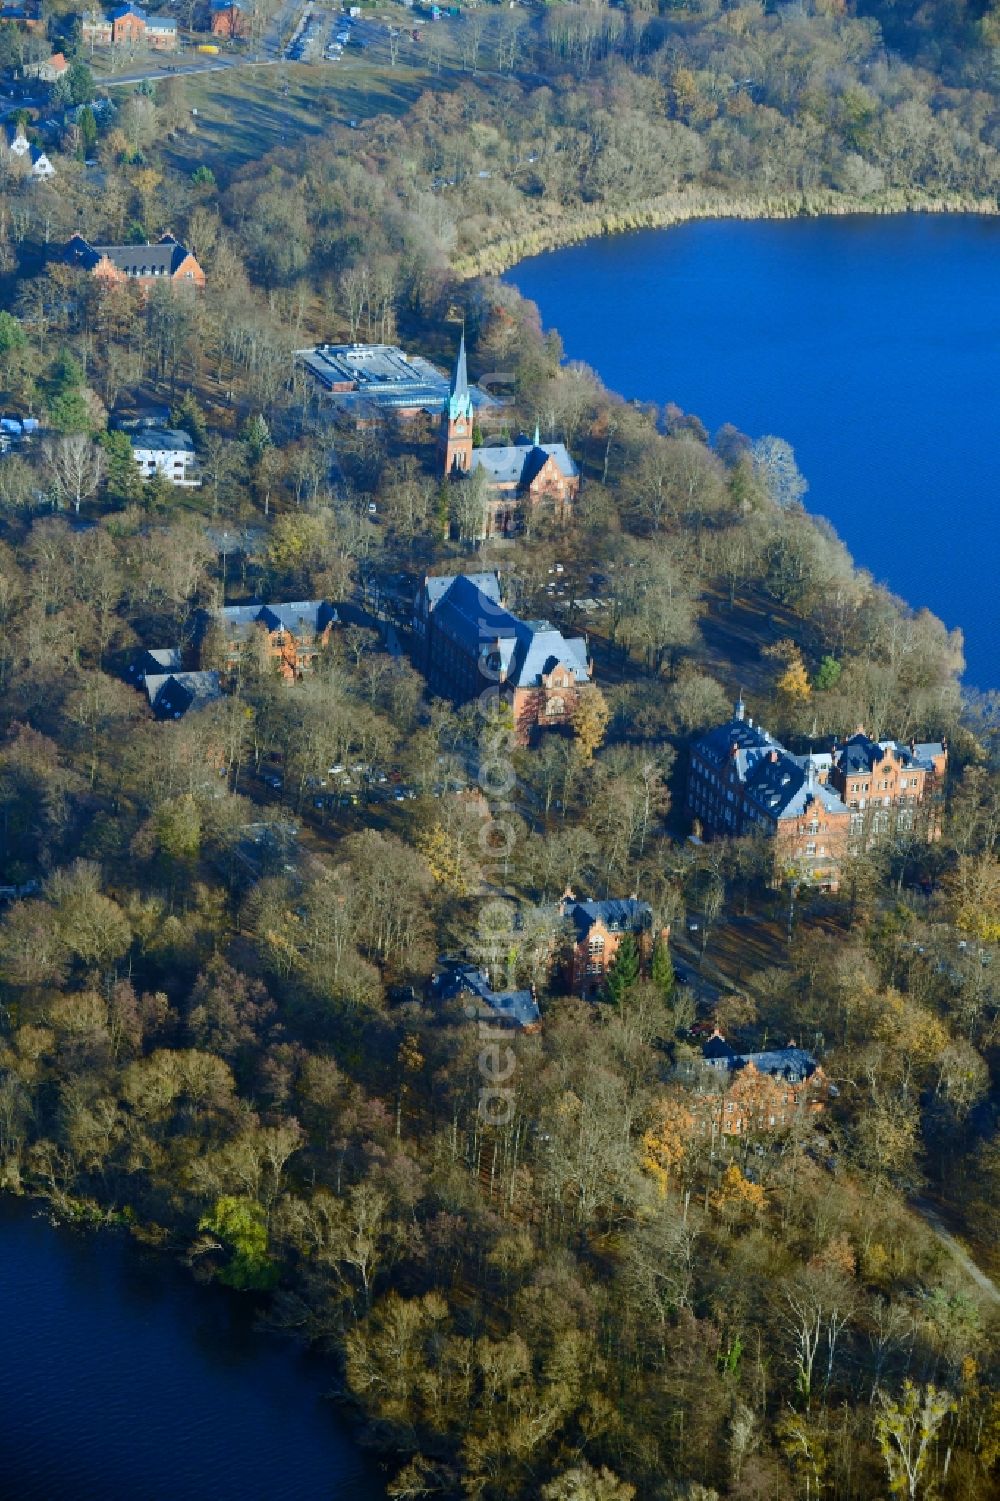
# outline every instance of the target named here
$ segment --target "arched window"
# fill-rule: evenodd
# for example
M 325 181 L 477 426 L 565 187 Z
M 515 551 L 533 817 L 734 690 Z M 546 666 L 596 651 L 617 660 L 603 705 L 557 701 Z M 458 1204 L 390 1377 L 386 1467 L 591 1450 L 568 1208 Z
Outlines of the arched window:
M 547 699 L 545 710 L 546 715 L 553 716 L 561 715 L 565 713 L 565 700 L 560 696 L 554 696 Z

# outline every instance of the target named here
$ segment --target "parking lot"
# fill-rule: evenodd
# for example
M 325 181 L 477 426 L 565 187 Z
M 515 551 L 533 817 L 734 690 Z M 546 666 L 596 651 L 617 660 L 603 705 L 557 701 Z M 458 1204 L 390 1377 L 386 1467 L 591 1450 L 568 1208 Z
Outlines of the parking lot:
M 310 62 L 338 62 L 349 47 L 361 53 L 370 43 L 372 37 L 365 34 L 376 30 L 374 23 L 361 21 L 350 16 L 346 10 L 330 10 L 308 3 L 286 48 L 285 56 L 289 61 Z

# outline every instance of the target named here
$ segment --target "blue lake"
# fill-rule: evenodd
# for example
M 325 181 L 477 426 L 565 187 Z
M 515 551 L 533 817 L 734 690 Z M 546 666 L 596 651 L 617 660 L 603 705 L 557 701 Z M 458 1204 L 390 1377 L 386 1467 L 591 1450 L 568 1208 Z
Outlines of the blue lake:
M 0 1498 L 4 1501 L 374 1501 L 385 1496 L 374 1467 L 358 1449 L 345 1422 L 322 1396 L 333 1380 L 329 1365 L 280 1341 L 254 1333 L 248 1303 L 217 1288 L 200 1287 L 166 1256 L 140 1251 L 118 1235 L 80 1233 L 52 1227 L 38 1207 L 0 1196 Z
M 541 309 L 543 322 L 561 332 L 567 357 L 590 364 L 613 391 L 695 412 L 712 432 L 729 421 L 752 437 L 775 433 L 791 442 L 810 488 L 804 504 L 830 519 L 860 564 L 914 606 L 925 605 L 965 634 L 968 683 L 1000 688 L 998 447 L 1000 443 L 1000 220 L 969 216 L 901 215 L 765 222 L 714 221 L 600 239 L 523 261 L 507 277 Z

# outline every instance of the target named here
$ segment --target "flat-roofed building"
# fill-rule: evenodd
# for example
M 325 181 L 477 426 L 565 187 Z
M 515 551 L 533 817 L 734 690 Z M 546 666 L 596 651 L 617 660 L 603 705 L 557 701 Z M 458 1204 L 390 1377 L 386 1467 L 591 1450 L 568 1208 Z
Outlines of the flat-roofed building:
M 348 344 L 344 345 L 320 345 L 296 351 L 294 357 L 337 407 L 363 421 L 381 415 L 411 418 L 423 413 L 436 416 L 445 410 L 449 397 L 449 379 L 423 356 L 404 352 L 400 347 L 383 344 Z M 470 397 L 473 406 L 493 406 L 496 402 L 474 387 Z

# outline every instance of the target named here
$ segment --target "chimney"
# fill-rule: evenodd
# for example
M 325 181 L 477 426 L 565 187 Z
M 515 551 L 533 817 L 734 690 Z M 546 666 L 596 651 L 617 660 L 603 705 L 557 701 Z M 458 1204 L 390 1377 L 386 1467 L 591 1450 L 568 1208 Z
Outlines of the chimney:
M 753 721 L 752 717 L 748 716 L 747 720 L 747 724 L 750 729 L 754 728 L 753 727 Z
M 776 749 L 772 749 L 769 754 L 768 760 L 773 764 L 776 764 L 779 759 L 778 753 Z
M 737 719 L 741 721 L 745 718 L 745 705 L 741 693 L 736 702 L 734 711 L 736 720 Z

